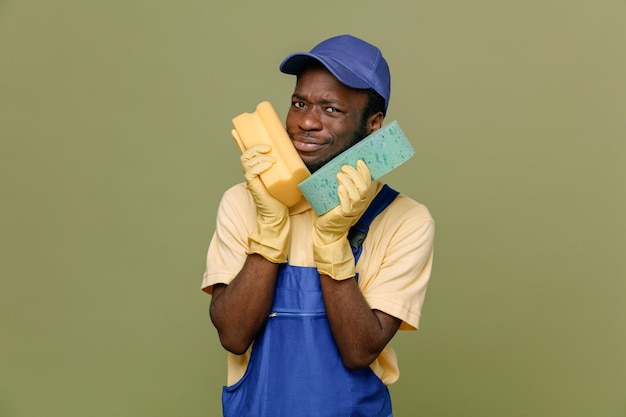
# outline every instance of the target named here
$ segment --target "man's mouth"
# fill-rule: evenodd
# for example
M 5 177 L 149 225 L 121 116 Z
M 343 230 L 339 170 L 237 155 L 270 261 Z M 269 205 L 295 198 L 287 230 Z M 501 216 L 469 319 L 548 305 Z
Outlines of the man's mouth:
M 326 142 L 320 139 L 309 137 L 304 137 L 292 136 L 292 140 L 294 148 L 300 153 L 303 154 L 315 152 L 319 150 L 324 146 Z

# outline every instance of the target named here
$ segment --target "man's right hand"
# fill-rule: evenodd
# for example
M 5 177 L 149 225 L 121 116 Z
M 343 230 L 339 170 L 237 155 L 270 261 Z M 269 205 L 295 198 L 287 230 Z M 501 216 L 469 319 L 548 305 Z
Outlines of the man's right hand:
M 254 200 L 257 210 L 257 227 L 249 236 L 249 242 L 248 254 L 256 253 L 275 263 L 286 263 L 289 238 L 289 212 L 288 207 L 272 197 L 261 180 L 260 175 L 269 169 L 275 162 L 275 158 L 267 154 L 271 150 L 271 146 L 262 144 L 253 146 L 243 152 L 240 158 L 247 186 Z

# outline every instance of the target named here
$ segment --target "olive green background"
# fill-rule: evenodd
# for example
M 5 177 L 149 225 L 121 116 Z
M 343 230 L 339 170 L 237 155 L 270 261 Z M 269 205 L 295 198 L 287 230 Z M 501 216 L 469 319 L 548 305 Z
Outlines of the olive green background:
M 392 68 L 392 99 L 387 121 L 398 120 L 417 150 L 416 156 L 383 179 L 429 207 L 437 221 L 436 260 L 419 332 L 401 333 L 392 343 L 401 357 L 401 380 L 391 389 L 398 417 L 626 417 L 626 232 L 624 187 L 626 154 L 626 3 L 622 1 L 338 1 L 297 2 L 280 0 L 222 2 L 191 0 L 0 1 L 0 417 L 187 417 L 220 415 L 220 396 L 225 377 L 225 357 L 207 315 L 209 298 L 199 290 L 205 257 L 221 192 L 242 179 L 237 149 L 229 134 L 231 118 L 267 99 L 284 116 L 295 80 L 276 69 L 286 54 L 308 49 L 325 37 L 349 32 L 381 46 Z

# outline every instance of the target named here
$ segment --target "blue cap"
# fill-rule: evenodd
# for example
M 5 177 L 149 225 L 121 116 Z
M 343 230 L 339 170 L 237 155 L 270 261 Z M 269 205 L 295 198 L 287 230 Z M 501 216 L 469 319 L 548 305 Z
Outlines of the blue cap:
M 330 38 L 320 43 L 307 52 L 294 53 L 287 56 L 280 65 L 280 69 L 283 73 L 296 75 L 300 73 L 304 67 L 314 61 L 321 63 L 341 82 L 348 87 L 359 89 L 373 89 L 385 99 L 385 111 L 388 106 L 390 95 L 390 73 L 388 65 L 379 48 L 351 35 L 346 34 Z

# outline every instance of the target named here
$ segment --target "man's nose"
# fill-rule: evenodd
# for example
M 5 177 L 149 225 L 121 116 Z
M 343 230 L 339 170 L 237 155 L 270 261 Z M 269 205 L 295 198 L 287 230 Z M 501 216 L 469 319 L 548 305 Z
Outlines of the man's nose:
M 303 112 L 299 121 L 299 125 L 302 130 L 322 130 L 322 125 L 321 116 L 318 109 L 314 107 Z

